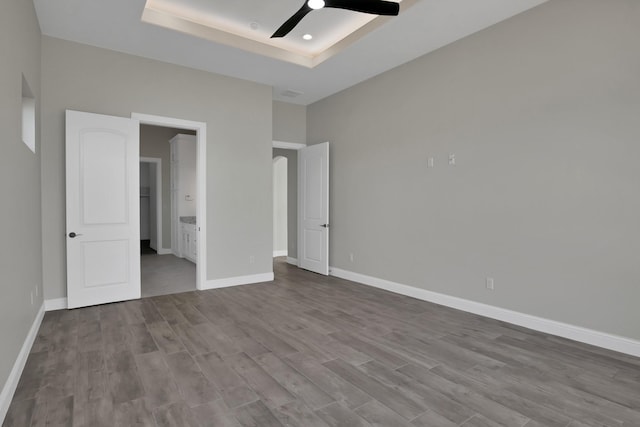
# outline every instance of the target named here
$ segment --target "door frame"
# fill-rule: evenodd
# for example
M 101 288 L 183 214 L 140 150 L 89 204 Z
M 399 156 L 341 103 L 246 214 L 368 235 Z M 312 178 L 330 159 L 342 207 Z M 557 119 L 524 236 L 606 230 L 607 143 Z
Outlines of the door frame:
M 198 202 L 196 211 L 198 227 L 198 261 L 196 264 L 196 289 L 201 290 L 206 289 L 207 272 L 206 231 L 207 212 L 206 207 L 207 203 L 206 194 L 206 157 L 207 123 L 162 116 L 137 113 L 132 113 L 131 118 L 137 120 L 142 124 L 192 130 L 196 132 L 197 156 L 196 177 L 197 197 Z
M 170 250 L 163 250 L 162 244 L 163 242 L 162 224 L 163 219 L 162 214 L 162 158 L 146 157 L 140 157 L 140 163 L 150 163 L 155 164 L 156 170 L 155 178 L 156 184 L 156 192 L 155 196 L 156 200 L 156 232 L 157 246 L 156 251 L 159 255 L 172 253 Z

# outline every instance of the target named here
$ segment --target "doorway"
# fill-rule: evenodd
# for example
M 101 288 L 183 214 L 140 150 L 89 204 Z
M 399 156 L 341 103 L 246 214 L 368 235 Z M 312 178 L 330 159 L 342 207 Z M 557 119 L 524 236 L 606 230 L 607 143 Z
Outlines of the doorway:
M 198 238 L 204 234 L 206 219 L 205 193 L 205 173 L 204 162 L 205 156 L 206 124 L 156 116 L 132 114 L 132 118 L 140 121 L 140 148 L 141 164 L 149 164 L 149 175 L 155 170 L 156 181 L 155 192 L 150 188 L 149 193 L 156 193 L 154 204 L 149 196 L 149 203 L 156 206 L 155 227 L 153 227 L 153 209 L 149 209 L 149 247 L 156 245 L 148 254 L 141 251 L 140 259 L 141 271 L 141 293 L 143 297 L 169 294 L 203 289 L 206 275 L 206 253 L 204 239 Z M 145 166 L 141 170 L 141 225 L 141 250 L 145 245 L 145 227 L 143 214 L 147 203 L 144 196 L 146 192 L 143 175 L 147 171 Z M 156 239 L 154 243 L 152 228 L 155 228 Z M 154 158 L 160 161 L 146 162 Z M 153 180 L 149 179 L 150 187 Z
M 196 206 L 198 199 L 196 184 L 196 169 L 197 159 L 195 131 L 169 127 L 140 124 L 140 137 L 140 237 L 141 295 L 145 297 L 184 292 L 196 290 L 196 270 L 197 258 L 194 246 L 197 240 L 195 231 L 196 223 Z M 163 163 L 165 167 L 163 183 Z M 188 220 L 188 225 L 180 220 Z M 184 232 L 189 232 L 184 239 Z
M 308 147 L 304 144 L 278 141 L 273 141 L 272 155 L 274 172 L 273 194 L 274 200 L 273 225 L 274 260 L 281 264 L 284 262 L 325 275 L 328 275 L 329 249 L 329 142 L 313 145 Z M 283 165 L 281 157 L 286 159 L 287 168 L 286 181 L 286 202 L 287 208 L 286 220 L 286 260 L 281 248 L 283 216 L 280 212 L 283 204 L 279 199 L 283 193 L 281 179 L 277 176 Z M 278 271 L 276 262 L 274 262 L 274 272 Z
M 305 147 L 304 144 L 273 141 L 272 156 L 274 177 L 273 190 L 274 215 L 273 234 L 273 251 L 274 261 L 280 261 L 297 266 L 297 224 L 298 210 L 297 195 L 298 191 L 297 184 L 298 150 Z M 276 168 L 283 174 L 282 169 L 286 163 L 286 193 L 283 189 L 282 179 L 276 180 Z M 285 202 L 280 202 L 280 213 L 276 212 L 277 200 L 283 196 L 287 197 Z M 286 216 L 281 213 L 286 204 Z M 283 222 L 286 229 L 286 234 L 282 232 Z M 276 224 L 276 218 L 280 218 L 279 225 Z M 284 237 L 286 243 L 280 243 Z M 273 271 L 277 272 L 275 266 Z

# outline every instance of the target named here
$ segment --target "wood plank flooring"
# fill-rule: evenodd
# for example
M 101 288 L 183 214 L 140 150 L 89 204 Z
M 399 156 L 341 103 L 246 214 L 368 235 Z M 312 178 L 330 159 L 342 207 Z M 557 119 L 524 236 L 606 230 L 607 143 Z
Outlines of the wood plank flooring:
M 640 359 L 623 355 L 338 279 L 305 272 L 279 261 L 275 263 L 276 282 L 147 298 L 140 300 L 46 314 L 3 426 L 88 426 L 343 427 L 586 427 L 640 427 Z

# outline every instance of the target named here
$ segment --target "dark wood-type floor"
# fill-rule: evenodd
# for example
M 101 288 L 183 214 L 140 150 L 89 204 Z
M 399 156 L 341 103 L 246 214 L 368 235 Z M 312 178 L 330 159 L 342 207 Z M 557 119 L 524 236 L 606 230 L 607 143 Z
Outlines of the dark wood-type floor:
M 67 311 L 47 312 L 5 422 L 4 426 L 204 426 L 261 427 L 282 426 L 415 427 L 419 426 L 512 427 L 625 427 L 640 426 L 640 360 L 330 277 L 323 277 L 277 262 L 275 282 L 200 292 L 193 292 Z

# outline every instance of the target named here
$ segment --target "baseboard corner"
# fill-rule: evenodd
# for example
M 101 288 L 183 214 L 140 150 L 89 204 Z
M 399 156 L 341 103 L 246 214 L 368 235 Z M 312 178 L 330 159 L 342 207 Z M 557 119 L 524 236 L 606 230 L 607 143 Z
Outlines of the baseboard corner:
M 52 311 L 66 309 L 68 308 L 67 298 L 65 297 L 63 298 L 52 299 L 46 300 L 44 301 L 44 305 L 45 311 Z

